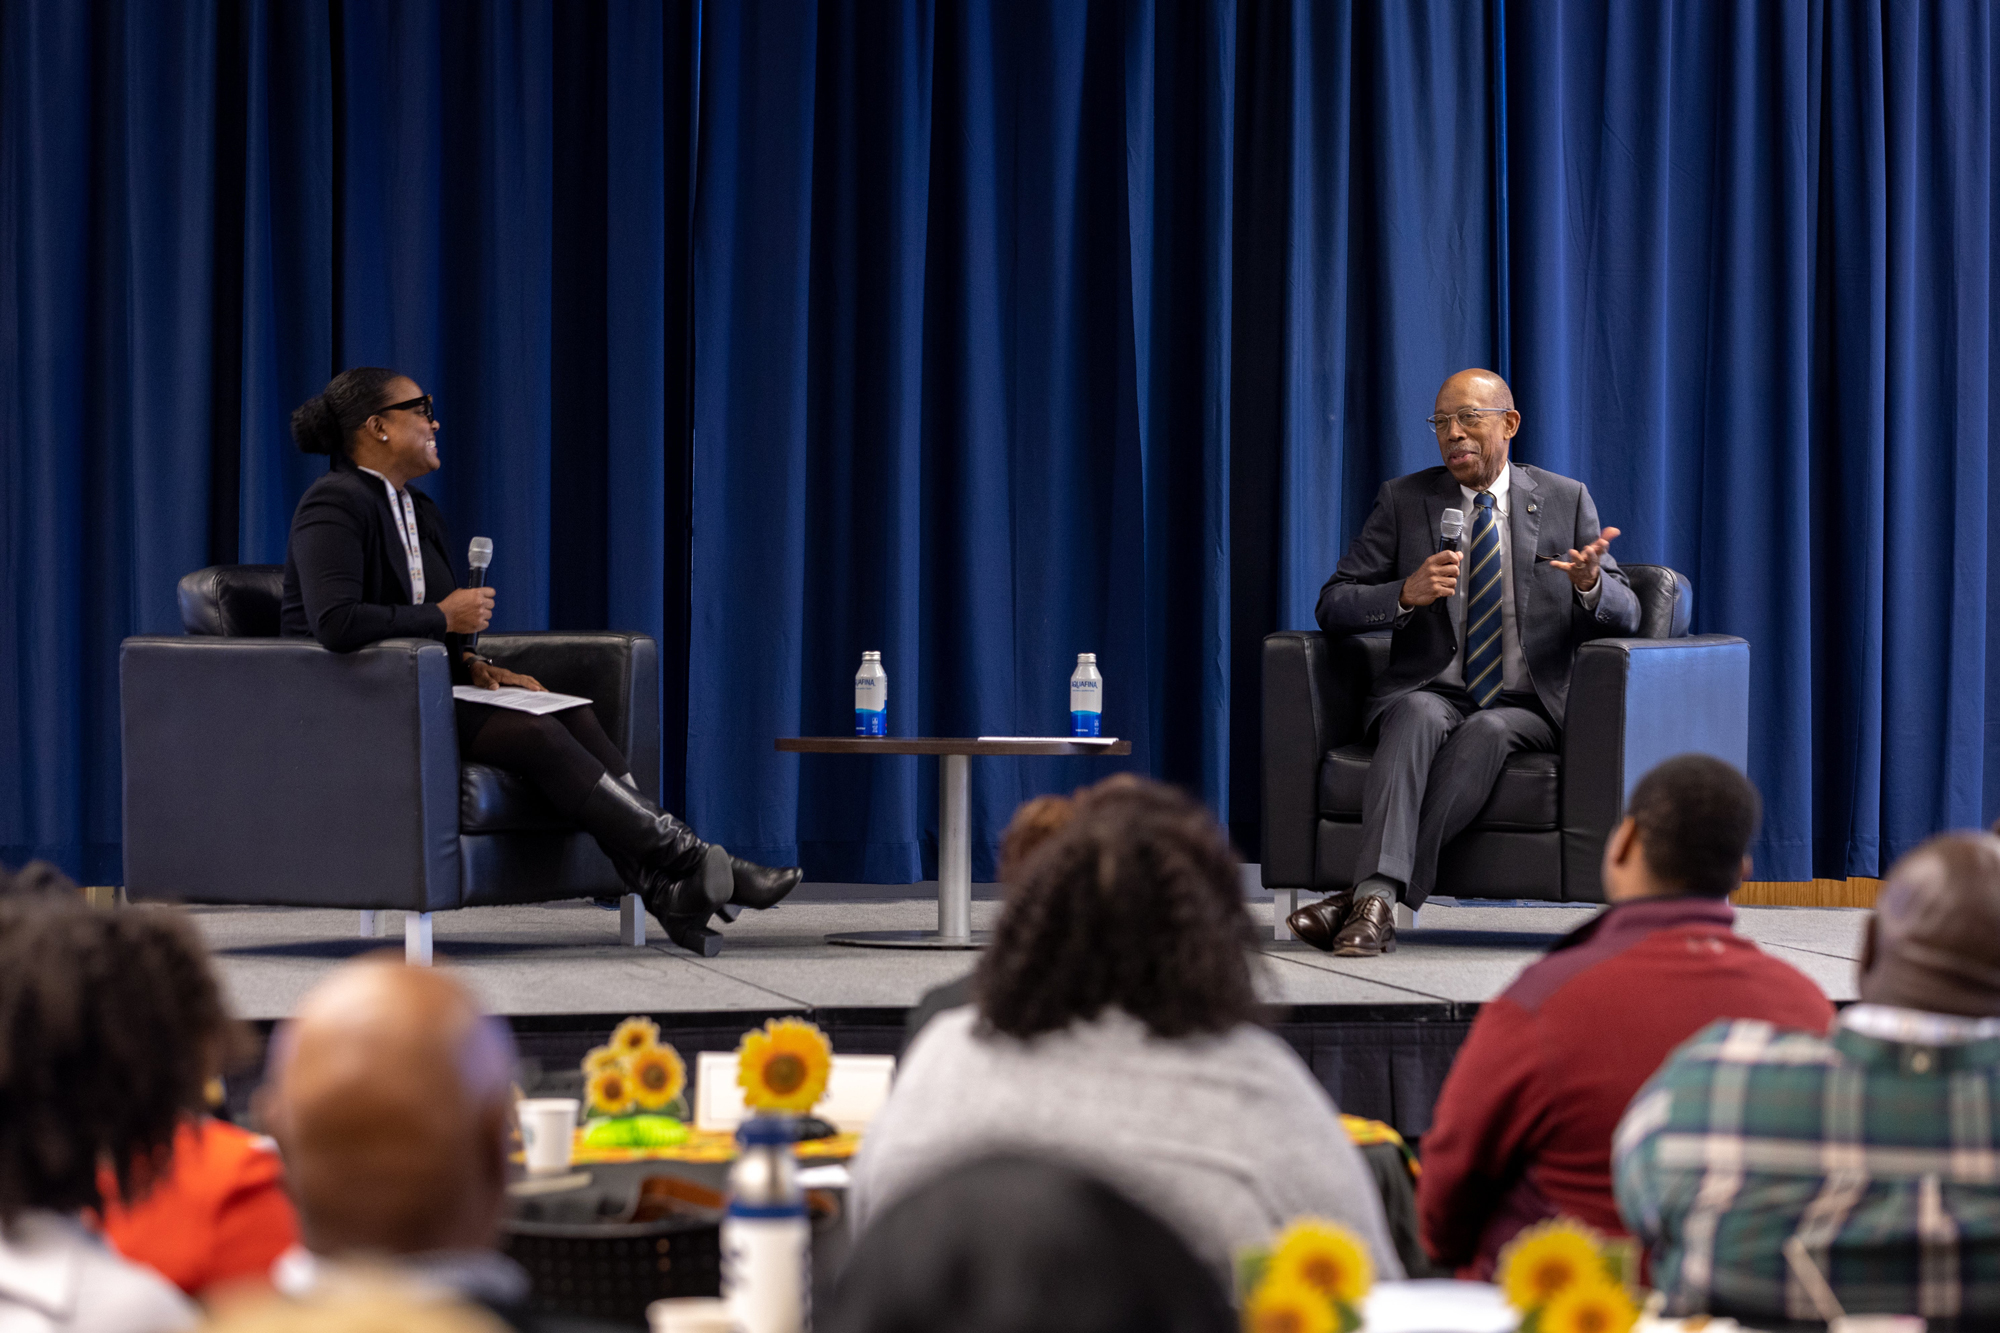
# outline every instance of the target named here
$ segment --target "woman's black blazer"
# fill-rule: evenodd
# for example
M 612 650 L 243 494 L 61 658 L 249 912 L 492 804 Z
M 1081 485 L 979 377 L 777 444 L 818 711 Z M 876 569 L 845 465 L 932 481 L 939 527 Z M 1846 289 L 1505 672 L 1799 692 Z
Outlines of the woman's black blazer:
M 280 630 L 285 636 L 311 637 L 335 652 L 349 652 L 390 637 L 429 637 L 447 644 L 455 682 L 466 683 L 469 678 L 461 658 L 462 638 L 447 631 L 445 615 L 436 604 L 458 587 L 442 515 L 434 500 L 411 487 L 427 591 L 423 605 L 412 605 L 406 554 L 383 479 L 338 462 L 333 470 L 309 487 L 296 509 L 288 543 Z

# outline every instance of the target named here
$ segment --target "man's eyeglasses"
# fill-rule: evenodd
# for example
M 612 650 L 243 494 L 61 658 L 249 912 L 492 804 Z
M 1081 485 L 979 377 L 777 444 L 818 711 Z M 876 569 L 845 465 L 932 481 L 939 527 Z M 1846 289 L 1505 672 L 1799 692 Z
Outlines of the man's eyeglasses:
M 1483 415 L 1503 414 L 1514 409 L 1488 409 L 1462 408 L 1455 413 L 1434 415 L 1425 419 L 1425 424 L 1438 434 L 1442 435 L 1454 419 L 1464 430 L 1469 431 L 1476 429 Z
M 428 420 L 435 423 L 433 395 L 426 394 L 418 397 L 378 409 L 378 413 L 400 410 L 412 410 L 420 413 Z

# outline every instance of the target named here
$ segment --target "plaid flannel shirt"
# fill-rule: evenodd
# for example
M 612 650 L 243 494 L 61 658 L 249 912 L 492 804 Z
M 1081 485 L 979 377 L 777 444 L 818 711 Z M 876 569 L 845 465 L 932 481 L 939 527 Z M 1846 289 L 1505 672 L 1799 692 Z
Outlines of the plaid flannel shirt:
M 1923 1314 L 1940 1325 L 1989 1326 L 2000 1319 L 2000 1154 L 1996 1154 L 1994 1116 L 2000 1105 L 2000 1036 L 1929 1042 L 1885 1039 L 1844 1021 L 1828 1036 L 1780 1030 L 1762 1021 L 1712 1023 L 1681 1046 L 1634 1098 L 1613 1140 L 1615 1191 L 1622 1216 L 1650 1251 L 1654 1284 L 1668 1295 L 1668 1311 L 1809 1319 L 1816 1309 L 1780 1253 L 1785 1240 L 1796 1234 L 1848 1312 Z

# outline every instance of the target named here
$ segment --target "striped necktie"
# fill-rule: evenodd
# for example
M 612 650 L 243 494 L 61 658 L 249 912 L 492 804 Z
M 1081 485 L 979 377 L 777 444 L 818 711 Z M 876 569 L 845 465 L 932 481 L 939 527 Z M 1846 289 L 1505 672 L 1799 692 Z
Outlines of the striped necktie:
M 1499 530 L 1493 496 L 1482 491 L 1473 497 L 1476 505 L 1466 587 L 1464 676 L 1467 688 L 1482 709 L 1491 705 L 1503 686 L 1501 601 L 1503 588 Z

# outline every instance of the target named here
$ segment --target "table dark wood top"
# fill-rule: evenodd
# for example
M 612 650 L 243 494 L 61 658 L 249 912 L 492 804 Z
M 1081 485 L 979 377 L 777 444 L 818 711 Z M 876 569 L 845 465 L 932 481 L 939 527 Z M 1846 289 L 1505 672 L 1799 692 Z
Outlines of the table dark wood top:
M 1080 743 L 1064 737 L 988 739 L 966 738 L 825 736 L 778 738 L 774 745 L 779 752 L 830 754 L 919 755 L 1052 755 L 1117 756 L 1131 754 L 1130 741 L 1113 739 L 1110 743 Z

